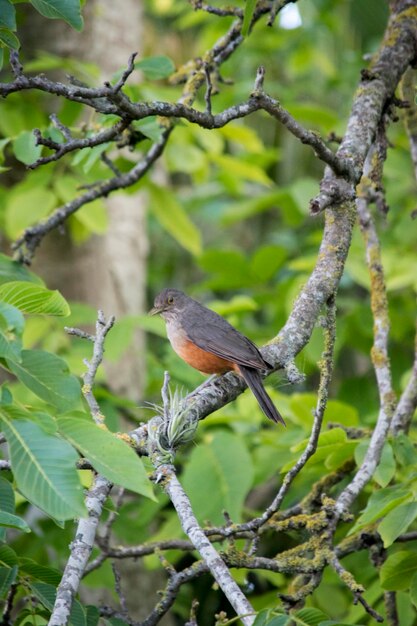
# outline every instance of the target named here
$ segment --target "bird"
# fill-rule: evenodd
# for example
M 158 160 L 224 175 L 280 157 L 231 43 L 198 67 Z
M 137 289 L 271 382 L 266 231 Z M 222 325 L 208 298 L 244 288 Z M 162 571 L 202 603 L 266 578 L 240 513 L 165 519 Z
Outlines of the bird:
M 223 374 L 232 370 L 242 377 L 253 393 L 265 415 L 273 421 L 285 425 L 284 420 L 263 386 L 261 372 L 273 370 L 271 364 L 266 361 L 255 344 L 235 328 L 221 316 L 179 290 L 171 288 L 165 288 L 156 296 L 153 307 L 148 313 L 152 315 L 160 314 L 166 323 L 167 335 L 173 349 L 186 363 L 204 374 Z

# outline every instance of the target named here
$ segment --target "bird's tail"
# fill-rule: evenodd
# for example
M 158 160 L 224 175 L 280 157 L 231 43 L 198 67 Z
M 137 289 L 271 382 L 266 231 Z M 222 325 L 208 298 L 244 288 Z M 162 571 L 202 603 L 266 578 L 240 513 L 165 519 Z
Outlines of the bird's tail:
M 265 415 L 274 422 L 281 422 L 285 427 L 285 421 L 273 403 L 263 386 L 261 375 L 259 371 L 253 368 L 249 368 L 241 365 L 239 365 L 239 370 L 245 381 L 253 393 Z

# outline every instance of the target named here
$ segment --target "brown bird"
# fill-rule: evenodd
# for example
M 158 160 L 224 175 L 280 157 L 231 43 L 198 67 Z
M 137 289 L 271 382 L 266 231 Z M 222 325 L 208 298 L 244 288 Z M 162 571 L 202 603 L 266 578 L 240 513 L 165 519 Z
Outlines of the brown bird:
M 204 374 L 222 374 L 232 370 L 241 375 L 255 396 L 262 410 L 268 418 L 276 422 L 285 423 L 263 386 L 261 372 L 272 369 L 271 365 L 264 359 L 256 345 L 232 326 L 222 317 L 213 311 L 205 307 L 179 290 L 168 288 L 157 295 L 150 315 L 160 314 L 166 322 L 167 334 L 173 349 L 187 363 Z

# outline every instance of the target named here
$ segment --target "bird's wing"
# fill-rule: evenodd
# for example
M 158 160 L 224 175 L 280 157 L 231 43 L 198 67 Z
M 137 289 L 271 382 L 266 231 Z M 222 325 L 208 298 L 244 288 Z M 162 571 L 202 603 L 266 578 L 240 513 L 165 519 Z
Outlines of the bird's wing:
M 265 362 L 256 345 L 238 331 L 222 318 L 217 322 L 212 322 L 203 318 L 198 324 L 191 325 L 186 332 L 188 338 L 200 348 L 232 362 L 249 367 L 261 370 L 269 369 L 269 364 Z

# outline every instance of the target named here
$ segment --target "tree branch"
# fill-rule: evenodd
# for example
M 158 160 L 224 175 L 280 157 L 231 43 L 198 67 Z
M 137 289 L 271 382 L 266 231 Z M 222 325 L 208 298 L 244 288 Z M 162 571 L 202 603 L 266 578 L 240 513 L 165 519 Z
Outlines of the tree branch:
M 67 626 L 73 601 L 77 592 L 94 544 L 97 528 L 104 504 L 112 488 L 112 484 L 102 476 L 96 475 L 92 485 L 86 497 L 87 518 L 81 518 L 78 523 L 74 540 L 71 545 L 70 554 L 57 590 L 56 598 L 48 626 Z M 77 329 L 69 328 L 67 333 L 94 341 L 93 356 L 88 366 L 84 379 L 83 393 L 89 406 L 92 417 L 97 424 L 103 424 L 103 418 L 96 400 L 92 392 L 92 388 L 97 370 L 103 358 L 105 337 L 114 323 L 113 316 L 106 322 L 103 313 L 99 310 L 96 325 L 96 336 L 92 337 Z

